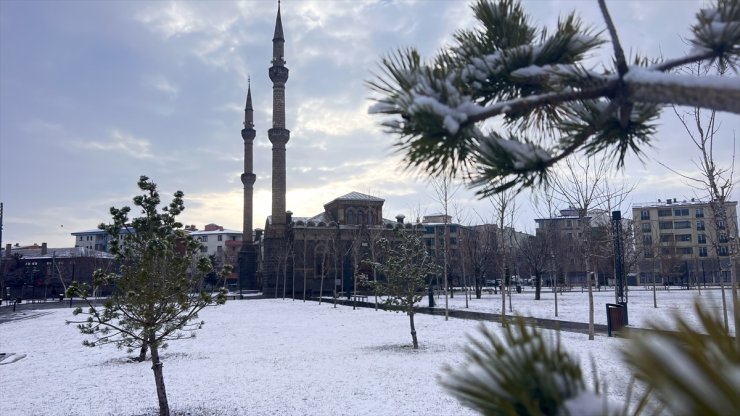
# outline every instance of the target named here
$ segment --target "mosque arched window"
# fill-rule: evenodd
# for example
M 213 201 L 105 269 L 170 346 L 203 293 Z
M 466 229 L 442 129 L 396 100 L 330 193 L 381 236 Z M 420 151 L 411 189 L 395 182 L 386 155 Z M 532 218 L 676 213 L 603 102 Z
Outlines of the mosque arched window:
M 347 211 L 347 224 L 351 225 L 355 223 L 355 215 L 354 210 L 351 209 Z

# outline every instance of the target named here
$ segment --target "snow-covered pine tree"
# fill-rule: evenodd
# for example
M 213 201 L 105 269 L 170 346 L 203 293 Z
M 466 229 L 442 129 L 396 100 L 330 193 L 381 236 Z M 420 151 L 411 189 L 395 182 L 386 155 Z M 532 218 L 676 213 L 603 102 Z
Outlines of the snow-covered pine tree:
M 587 26 L 573 13 L 560 19 L 555 30 L 534 27 L 517 0 L 477 0 L 472 7 L 479 26 L 455 33 L 452 47 L 441 50 L 431 62 L 425 63 L 414 47 L 399 50 L 382 59 L 379 73 L 367 83 L 377 96 L 369 112 L 389 116 L 381 123 L 398 138 L 395 143 L 409 167 L 432 175 L 453 171 L 470 176 L 473 185 L 485 196 L 507 189 L 521 189 L 541 184 L 555 164 L 572 154 L 604 154 L 614 159 L 617 167 L 622 167 L 628 152 L 640 153 L 653 139 L 662 105 L 673 104 L 740 113 L 740 84 L 735 77 L 697 77 L 672 73 L 672 69 L 691 63 L 719 61 L 736 73 L 740 49 L 740 2 L 736 0 L 719 0 L 710 7 L 699 10 L 688 40 L 694 49 L 687 55 L 661 61 L 640 57 L 628 64 L 604 0 L 598 0 L 607 28 L 608 38 Z M 599 72 L 585 66 L 585 58 L 608 40 L 614 49 L 613 68 Z M 484 127 L 486 120 L 497 120 Z M 493 128 L 499 121 L 502 129 Z
M 133 197 L 134 205 L 141 208 L 142 216 L 129 220 L 130 207 L 111 208 L 112 223 L 99 225 L 110 235 L 110 252 L 114 254 L 120 266 L 120 273 L 111 273 L 101 270 L 95 271 L 93 287 L 75 282 L 68 289 L 68 295 L 81 297 L 87 304 L 87 308 L 78 307 L 73 312 L 75 316 L 86 316 L 83 320 L 66 321 L 76 324 L 82 334 L 91 336 L 93 340 L 85 340 L 82 344 L 92 347 L 111 343 L 130 352 L 135 348 L 150 351 L 158 399 L 160 415 L 170 415 L 159 351 L 167 346 L 167 341 L 194 337 L 194 331 L 201 328 L 204 322 L 197 320 L 199 312 L 205 307 L 224 303 L 226 299 L 224 288 L 215 296 L 203 289 L 203 279 L 213 268 L 208 258 L 199 256 L 201 243 L 186 232 L 176 218 L 185 208 L 182 192 L 177 190 L 171 203 L 159 210 L 160 198 L 156 184 L 142 175 L 137 184 L 143 194 Z M 91 297 L 95 286 L 111 284 L 115 287 L 113 294 L 100 305 Z M 227 267 L 220 274 L 229 272 Z
M 418 349 L 418 342 L 414 319 L 416 304 L 426 295 L 430 277 L 439 272 L 439 267 L 428 253 L 423 240 L 419 234 L 412 230 L 404 230 L 398 229 L 394 240 L 383 238 L 377 241 L 378 261 L 369 263 L 380 273 L 381 278 L 375 281 L 368 280 L 367 276 L 361 276 L 363 286 L 372 287 L 375 292 L 383 296 L 382 305 L 385 309 L 406 313 L 409 317 L 410 329 L 414 349 Z
M 620 414 L 621 406 L 608 402 L 606 397 L 601 397 L 598 378 L 596 374 L 593 388 L 589 389 L 584 381 L 580 363 L 563 348 L 558 339 L 553 340 L 534 327 L 528 326 L 521 317 L 515 317 L 510 324 L 502 328 L 503 333 L 499 336 L 482 325 L 478 336 L 471 336 L 468 345 L 465 349 L 466 360 L 460 367 L 445 366 L 446 374 L 440 378 L 440 383 L 463 404 L 476 410 L 484 415 L 569 415 L 596 416 Z

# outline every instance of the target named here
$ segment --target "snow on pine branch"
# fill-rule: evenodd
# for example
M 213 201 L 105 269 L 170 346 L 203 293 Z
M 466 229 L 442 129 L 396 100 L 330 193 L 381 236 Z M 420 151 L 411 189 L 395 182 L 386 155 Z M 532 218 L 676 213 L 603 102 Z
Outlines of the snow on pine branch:
M 481 113 L 484 109 L 474 102 L 471 96 L 461 94 L 460 90 L 452 84 L 452 75 L 440 80 L 427 73 L 418 76 L 418 82 L 410 92 L 412 103 L 408 109 L 409 116 L 413 116 L 421 112 L 431 112 L 442 118 L 445 129 L 453 135 L 457 134 L 461 123 L 467 121 L 469 116 Z
M 506 154 L 510 160 L 512 165 L 515 170 L 523 170 L 535 166 L 539 166 L 547 164 L 552 159 L 552 155 L 545 149 L 532 143 L 525 142 L 497 137 L 489 137 L 485 139 L 481 139 L 480 148 L 480 153 L 483 158 L 492 160 L 501 157 L 502 152 Z
M 696 14 L 697 22 L 692 28 L 695 38 L 690 40 L 696 50 L 701 51 L 720 51 L 730 55 L 737 55 L 740 50 L 740 3 L 736 0 L 720 1 L 715 8 L 702 9 Z
M 670 103 L 695 107 L 708 108 L 740 114 L 740 81 L 738 77 L 716 76 L 704 76 L 700 77 L 660 72 L 641 67 L 631 67 L 623 80 L 628 86 L 631 98 L 635 101 L 639 101 L 655 103 Z

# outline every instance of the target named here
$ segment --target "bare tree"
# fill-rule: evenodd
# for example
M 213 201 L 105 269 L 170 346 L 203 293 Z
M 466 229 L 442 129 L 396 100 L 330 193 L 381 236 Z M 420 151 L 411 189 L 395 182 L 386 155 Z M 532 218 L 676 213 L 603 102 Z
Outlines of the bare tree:
M 506 293 L 508 286 L 510 309 L 511 310 L 511 297 L 509 261 L 510 251 L 512 244 L 512 238 L 516 207 L 516 199 L 517 193 L 511 190 L 506 190 L 489 197 L 497 223 L 498 228 L 497 249 L 500 262 L 501 283 L 502 309 L 501 315 L 502 319 L 502 325 L 506 325 Z
M 721 244 L 730 244 L 734 249 L 730 260 L 731 268 L 734 268 L 738 243 L 737 226 L 737 218 L 727 215 L 727 203 L 730 199 L 736 182 L 734 178 L 735 160 L 735 151 L 734 146 L 729 162 L 721 163 L 714 150 L 715 144 L 721 140 L 720 131 L 721 125 L 717 123 L 716 110 L 703 110 L 697 107 L 681 110 L 674 106 L 674 112 L 682 124 L 698 153 L 698 160 L 693 161 L 699 173 L 693 175 L 680 173 L 668 168 L 682 177 L 700 194 L 700 198 L 708 198 L 713 220 L 711 225 L 714 232 L 710 234 L 716 255 L 720 256 Z M 707 76 L 711 73 L 722 76 L 729 70 L 723 62 L 719 61 L 709 65 L 697 64 L 684 68 L 684 73 L 699 77 Z M 734 319 L 736 329 L 740 323 L 736 272 L 731 270 L 731 293 L 734 310 Z M 723 310 L 725 318 L 725 326 L 727 329 L 727 311 L 723 294 Z M 733 144 L 737 142 L 733 130 L 732 139 Z M 724 293 L 724 279 L 720 279 L 722 289 Z
M 588 289 L 589 313 L 589 340 L 594 340 L 594 304 L 591 278 L 593 263 L 592 235 L 592 224 L 590 214 L 592 210 L 601 206 L 604 200 L 604 186 L 608 174 L 609 162 L 605 157 L 599 160 L 592 156 L 582 159 L 572 158 L 566 159 L 565 170 L 561 173 L 553 176 L 552 184 L 556 199 L 576 210 L 578 216 L 579 234 L 574 242 L 583 256 L 586 279 L 585 284 Z
M 540 235 L 530 236 L 521 240 L 517 239 L 515 245 L 517 251 L 516 256 L 526 267 L 534 277 L 535 295 L 535 300 L 541 300 L 542 277 L 546 272 L 550 263 L 550 256 L 551 248 L 546 233 L 541 233 Z
M 460 188 L 460 184 L 455 182 L 453 176 L 447 173 L 443 173 L 439 175 L 432 177 L 430 181 L 434 190 L 438 202 L 442 205 L 443 209 L 444 232 L 443 239 L 443 265 L 445 304 L 445 320 L 449 320 L 449 293 L 448 291 L 450 282 L 448 281 L 449 267 L 449 210 L 451 201 L 455 194 Z

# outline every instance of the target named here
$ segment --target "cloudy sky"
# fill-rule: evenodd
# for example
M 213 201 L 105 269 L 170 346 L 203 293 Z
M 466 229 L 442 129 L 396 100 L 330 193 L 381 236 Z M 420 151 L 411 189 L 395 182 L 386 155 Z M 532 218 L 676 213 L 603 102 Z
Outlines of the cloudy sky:
M 240 135 L 248 76 L 251 82 L 255 111 L 255 227 L 262 227 L 270 209 L 270 146 L 266 132 L 271 124 L 271 85 L 268 76 L 277 3 L 273 1 L 221 1 L 157 2 L 29 1 L 2 0 L 0 4 L 0 199 L 4 204 L 3 243 L 73 245 L 71 232 L 90 229 L 109 219 L 107 207 L 129 205 L 140 174 L 151 176 L 166 196 L 179 189 L 186 193 L 186 209 L 182 220 L 200 227 L 211 221 L 232 229 L 241 229 L 243 145 Z M 354 190 L 385 198 L 384 217 L 440 212 L 440 205 L 422 177 L 404 174 L 391 146 L 393 140 L 378 127 L 379 117 L 367 115 L 369 92 L 365 84 L 381 57 L 396 48 L 414 44 L 426 58 L 450 41 L 453 31 L 473 24 L 468 2 L 448 0 L 331 0 L 315 1 L 287 0 L 282 3 L 287 66 L 291 72 L 287 87 L 287 128 L 292 131 L 288 148 L 287 207 L 298 216 L 315 215 L 332 199 Z M 701 2 L 690 0 L 610 1 L 612 12 L 626 51 L 674 58 L 689 49 L 682 41 Z M 629 210 L 629 203 L 692 197 L 697 194 L 655 161 L 689 173 L 695 170 L 687 137 L 670 110 L 664 112 L 657 140 L 642 162 L 630 160 L 626 171 L 613 175 L 637 186 L 623 210 Z M 595 1 L 525 1 L 535 23 L 552 26 L 559 15 L 575 9 L 585 21 L 604 28 Z M 463 190 L 454 195 L 466 223 L 490 216 L 490 202 L 477 200 L 471 191 Z M 719 154 L 730 155 L 733 145 L 732 128 L 740 132 L 737 116 L 725 116 Z M 517 228 L 533 231 L 536 213 L 526 195 L 521 196 Z M 609 49 L 604 46 L 602 57 L 595 57 L 594 63 L 608 59 Z

